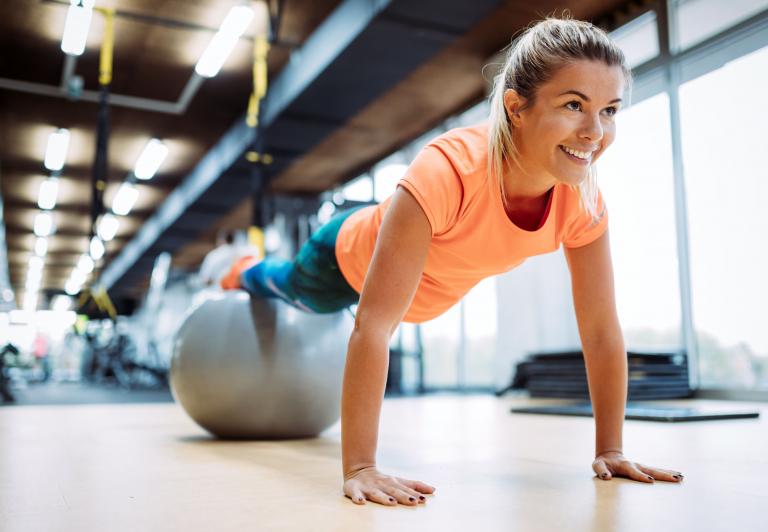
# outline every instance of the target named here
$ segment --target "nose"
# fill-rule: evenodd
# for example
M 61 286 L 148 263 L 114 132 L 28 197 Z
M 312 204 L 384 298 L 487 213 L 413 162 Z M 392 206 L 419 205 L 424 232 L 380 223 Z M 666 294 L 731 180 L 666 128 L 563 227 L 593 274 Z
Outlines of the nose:
M 580 134 L 580 137 L 593 142 L 597 142 L 602 139 L 604 131 L 599 116 L 586 113 Z

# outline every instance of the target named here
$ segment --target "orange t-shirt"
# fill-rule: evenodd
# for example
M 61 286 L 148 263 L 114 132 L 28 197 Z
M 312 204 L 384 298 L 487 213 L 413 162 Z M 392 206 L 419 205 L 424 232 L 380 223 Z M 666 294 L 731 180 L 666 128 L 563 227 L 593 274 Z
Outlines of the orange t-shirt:
M 412 194 L 425 212 L 431 226 L 432 238 L 423 273 L 413 300 L 404 317 L 404 321 L 418 323 L 437 317 L 456 303 L 483 278 L 508 271 L 529 257 L 556 251 L 562 244 L 568 247 L 579 247 L 596 240 L 607 228 L 608 218 L 601 194 L 597 211 L 602 213 L 600 221 L 595 224 L 581 204 L 578 190 L 561 183 L 556 184 L 550 196 L 545 218 L 535 231 L 522 230 L 509 219 L 502 203 L 501 192 L 493 179 L 487 179 L 487 124 L 453 129 L 431 141 L 416 157 L 398 184 Z M 378 232 L 385 212 L 391 201 L 391 197 L 378 205 L 366 207 L 350 215 L 342 224 L 336 242 L 336 256 L 341 271 L 348 283 L 360 294 L 373 253 Z

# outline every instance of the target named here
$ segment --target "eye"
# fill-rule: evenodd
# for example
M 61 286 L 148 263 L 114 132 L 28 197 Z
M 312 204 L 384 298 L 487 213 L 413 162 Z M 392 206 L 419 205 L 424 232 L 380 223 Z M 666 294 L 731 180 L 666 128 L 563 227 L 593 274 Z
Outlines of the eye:
M 581 103 L 577 101 L 571 101 L 567 103 L 566 102 L 565 107 L 571 110 L 578 111 L 582 110 L 581 109 Z M 574 105 L 577 107 L 572 107 L 570 106 Z
M 608 115 L 612 117 L 615 116 L 618 111 L 618 108 L 614 106 L 613 106 L 605 109 Z

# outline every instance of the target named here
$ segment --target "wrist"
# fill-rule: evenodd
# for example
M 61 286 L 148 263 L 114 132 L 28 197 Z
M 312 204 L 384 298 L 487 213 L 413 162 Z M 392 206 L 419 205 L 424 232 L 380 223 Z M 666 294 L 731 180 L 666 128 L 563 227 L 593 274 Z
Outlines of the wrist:
M 605 448 L 607 449 L 602 449 L 596 452 L 595 456 L 601 456 L 601 455 L 613 452 L 614 453 L 623 454 L 623 452 L 621 448 Z
M 345 466 L 343 469 L 343 473 L 344 481 L 348 480 L 361 472 L 365 470 L 376 469 L 376 465 L 375 462 L 366 462 L 364 463 L 358 463 L 348 467 Z

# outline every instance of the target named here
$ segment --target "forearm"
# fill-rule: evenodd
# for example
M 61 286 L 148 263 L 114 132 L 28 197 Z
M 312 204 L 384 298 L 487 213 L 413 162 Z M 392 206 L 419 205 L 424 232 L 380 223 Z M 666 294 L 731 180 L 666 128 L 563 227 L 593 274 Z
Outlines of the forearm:
M 375 461 L 380 413 L 385 388 L 388 365 L 388 352 L 389 338 L 384 334 L 378 334 L 356 330 L 351 336 L 349 344 L 343 381 L 341 409 L 342 439 L 342 463 L 344 476 L 363 467 L 375 465 Z
M 627 359 L 623 341 L 619 338 L 606 343 L 585 347 L 584 351 L 590 394 L 595 421 L 596 433 L 595 449 L 596 455 L 608 450 L 623 450 L 622 432 L 627 394 L 628 378 Z

